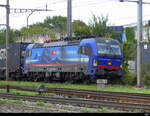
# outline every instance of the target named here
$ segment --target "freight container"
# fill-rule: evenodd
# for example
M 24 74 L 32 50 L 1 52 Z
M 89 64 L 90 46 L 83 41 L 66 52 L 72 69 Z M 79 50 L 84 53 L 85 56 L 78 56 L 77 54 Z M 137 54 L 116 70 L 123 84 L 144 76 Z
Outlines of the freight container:
M 8 68 L 10 73 L 14 72 L 18 72 L 21 73 L 21 67 L 22 69 L 24 54 L 26 53 L 24 53 L 26 48 L 29 43 L 10 43 L 8 49 L 9 53 L 8 51 Z M 0 77 L 4 77 L 6 68 L 6 46 L 4 45 L 0 45 Z

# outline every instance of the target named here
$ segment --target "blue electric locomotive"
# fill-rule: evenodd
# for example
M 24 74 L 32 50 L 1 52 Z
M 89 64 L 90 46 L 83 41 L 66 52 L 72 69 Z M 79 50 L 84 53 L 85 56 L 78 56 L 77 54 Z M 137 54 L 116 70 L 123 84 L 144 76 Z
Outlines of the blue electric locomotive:
M 121 67 L 121 66 L 123 62 L 123 55 L 120 44 L 117 40 L 115 40 L 107 38 L 85 38 L 87 39 L 83 39 L 80 41 L 61 41 L 46 43 L 41 44 L 41 43 L 30 44 L 26 49 L 26 55 L 24 59 L 24 74 L 26 74 L 28 78 L 29 77 L 30 77 L 35 81 L 39 79 L 50 80 L 58 80 L 62 81 L 69 80 L 80 80 L 95 79 L 100 78 L 113 77 L 118 78 L 123 76 L 123 71 Z

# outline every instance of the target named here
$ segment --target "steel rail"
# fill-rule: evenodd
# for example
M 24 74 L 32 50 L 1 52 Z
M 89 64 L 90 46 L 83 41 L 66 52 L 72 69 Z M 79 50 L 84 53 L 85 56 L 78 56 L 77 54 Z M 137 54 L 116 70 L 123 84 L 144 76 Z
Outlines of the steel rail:
M 101 100 L 113 101 L 125 103 L 137 103 L 146 104 L 150 104 L 150 94 L 143 94 L 131 93 L 115 92 L 108 92 L 98 91 L 82 90 L 73 89 L 59 88 L 48 88 L 41 91 L 34 87 L 24 86 L 18 86 L 10 85 L 8 86 L 12 89 L 15 89 L 27 91 L 40 92 L 40 93 L 45 92 L 50 93 L 54 93 L 58 95 L 67 96 L 74 96 L 82 98 L 90 99 Z M 9 87 L 5 85 L 5 86 L 0 85 L 1 88 Z
M 145 97 L 143 93 L 142 96 L 140 96 L 141 94 L 140 95 L 138 94 L 127 93 L 127 96 L 126 94 L 109 92 L 100 92 L 96 91 L 98 92 L 94 91 L 96 92 L 86 91 L 80 90 L 76 90 L 70 89 L 72 90 L 64 89 L 58 89 L 60 88 L 52 90 L 49 89 L 49 91 L 51 91 L 53 93 L 61 95 L 72 96 L 76 96 L 90 99 L 105 100 L 113 101 L 122 102 L 133 103 L 137 103 L 150 104 L 150 94 L 149 97 L 147 93 Z
M 66 104 L 78 106 L 84 106 L 94 108 L 102 108 L 104 107 L 118 109 L 116 110 L 131 111 L 138 110 L 142 112 L 149 112 L 150 110 L 150 104 L 148 105 L 149 104 L 144 104 L 128 103 L 121 103 L 106 101 L 99 100 L 83 99 L 68 98 L 54 97 L 37 96 L 29 95 L 31 96 L 27 95 L 20 95 L 4 93 L 0 93 L 0 98 L 18 100 L 20 99 L 22 100 L 35 101 L 39 101 L 39 100 L 47 103 L 60 104 Z
M 122 95 L 134 96 L 139 97 L 137 96 L 143 97 L 141 96 L 146 97 L 150 97 L 150 94 L 139 93 L 135 93 L 123 92 L 116 92 L 106 91 L 102 91 L 88 90 L 77 89 L 63 88 L 48 88 L 45 90 L 49 91 L 49 92 L 53 90 L 54 91 L 59 91 L 74 92 L 80 92 L 90 94 L 98 94 L 96 95 L 101 94 L 107 94 Z
M 66 92 L 79 93 L 94 94 L 98 95 L 101 94 L 99 95 L 103 94 L 107 94 L 105 95 L 110 94 L 110 95 L 112 94 L 117 95 L 121 95 L 134 96 L 139 97 L 137 96 L 142 97 L 150 97 L 150 94 L 138 93 L 133 93 L 123 92 L 119 92 L 103 91 L 88 90 L 78 89 L 62 88 L 46 88 L 42 91 L 45 92 L 49 93 L 54 92 L 62 92 L 62 91 Z M 9 85 L 0 85 L 0 88 L 7 89 L 7 87 L 10 89 L 16 89 L 20 90 L 29 91 L 37 92 L 39 91 L 36 87 L 32 86 L 25 86 Z

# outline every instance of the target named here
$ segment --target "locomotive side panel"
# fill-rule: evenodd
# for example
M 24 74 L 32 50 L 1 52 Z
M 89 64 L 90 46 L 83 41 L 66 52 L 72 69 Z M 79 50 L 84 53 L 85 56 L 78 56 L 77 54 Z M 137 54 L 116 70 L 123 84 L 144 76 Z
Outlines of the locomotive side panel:
M 55 47 L 39 48 L 35 48 L 31 49 L 31 55 L 30 57 L 26 57 L 25 63 L 28 70 L 28 71 L 33 72 L 37 72 L 35 71 L 42 72 L 61 72 L 80 72 L 81 70 L 81 64 L 86 62 L 81 60 L 81 56 L 78 52 L 79 46 L 62 46 L 60 47 Z

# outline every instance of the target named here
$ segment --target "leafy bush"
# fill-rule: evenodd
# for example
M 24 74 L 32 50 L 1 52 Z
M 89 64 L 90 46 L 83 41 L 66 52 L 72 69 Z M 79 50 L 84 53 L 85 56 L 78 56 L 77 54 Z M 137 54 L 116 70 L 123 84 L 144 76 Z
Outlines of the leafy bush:
M 135 85 L 136 83 L 136 74 L 131 72 L 126 72 L 128 73 L 125 73 L 124 77 L 122 79 L 122 83 L 126 85 Z
M 88 108 L 86 108 L 81 111 L 84 113 L 89 113 L 93 112 L 92 109 Z
M 103 107 L 102 109 L 98 109 L 97 112 L 102 113 L 118 113 L 122 111 L 113 110 L 115 109 L 110 109 Z
M 36 104 L 38 106 L 44 106 L 46 104 L 42 101 L 37 101 Z
M 150 71 L 150 62 L 148 62 L 148 64 L 147 62 L 143 68 L 144 68 L 144 73 L 146 73 Z
M 143 81 L 144 79 L 144 84 L 148 86 L 150 86 L 150 71 L 147 71 L 144 76 Z
M 34 40 L 30 41 L 33 43 L 36 41 Z

